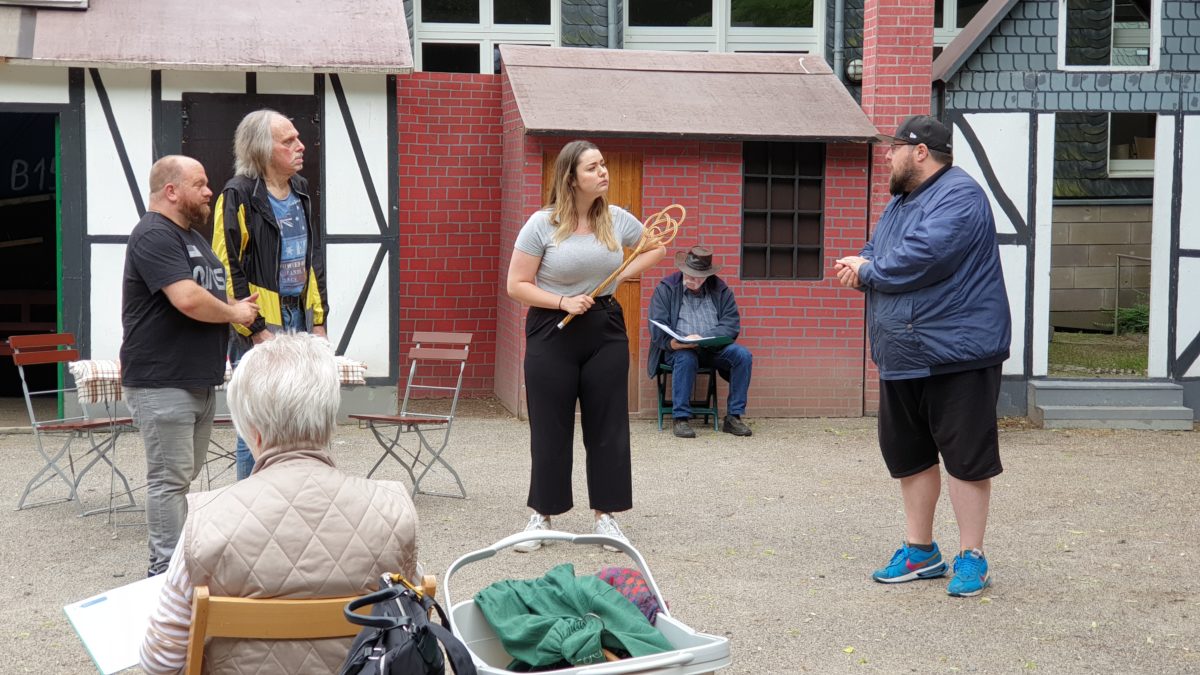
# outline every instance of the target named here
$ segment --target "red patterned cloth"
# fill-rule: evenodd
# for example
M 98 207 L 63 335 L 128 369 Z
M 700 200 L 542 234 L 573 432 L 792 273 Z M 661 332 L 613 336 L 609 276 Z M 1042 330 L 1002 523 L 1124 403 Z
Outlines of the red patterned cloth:
M 598 572 L 596 576 L 618 590 L 622 595 L 635 604 L 652 625 L 656 623 L 656 618 L 660 608 L 659 604 L 640 571 L 636 569 L 613 567 L 605 567 Z
M 76 382 L 80 404 L 88 404 L 119 401 L 123 394 L 121 384 L 120 362 L 116 360 L 82 360 L 68 363 L 68 367 Z

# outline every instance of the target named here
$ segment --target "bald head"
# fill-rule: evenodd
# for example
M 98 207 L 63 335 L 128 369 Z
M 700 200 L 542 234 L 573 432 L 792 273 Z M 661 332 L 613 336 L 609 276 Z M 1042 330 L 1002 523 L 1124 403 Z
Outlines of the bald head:
M 167 155 L 155 162 L 151 169 L 149 181 L 150 194 L 149 205 L 150 210 L 160 213 L 185 229 L 205 225 L 210 211 L 209 202 L 212 195 L 203 166 L 193 158 L 181 155 Z
M 149 188 L 152 196 L 161 193 L 168 184 L 179 185 L 188 169 L 193 169 L 200 166 L 195 159 L 182 155 L 169 155 L 161 158 L 152 165 L 149 180 Z

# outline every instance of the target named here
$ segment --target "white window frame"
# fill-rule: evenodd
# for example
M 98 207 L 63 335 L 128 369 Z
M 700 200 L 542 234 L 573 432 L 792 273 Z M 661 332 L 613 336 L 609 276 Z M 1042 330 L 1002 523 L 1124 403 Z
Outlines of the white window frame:
M 817 0 L 813 3 L 813 28 L 753 28 L 732 26 L 732 0 L 712 0 L 714 25 L 710 27 L 630 27 L 630 1 L 625 0 L 622 10 L 624 49 L 720 52 L 769 52 L 824 53 L 825 2 Z
M 943 25 L 934 25 L 933 40 L 933 46 L 946 48 L 958 35 L 962 29 L 957 27 L 957 20 L 958 0 L 944 0 L 943 5 Z
M 494 7 L 493 0 L 479 0 L 480 10 L 480 23 L 426 23 L 421 21 L 422 0 L 414 0 L 414 70 L 424 71 L 422 45 L 426 43 L 445 44 L 478 44 L 480 48 L 479 73 L 494 74 L 494 51 L 496 46 L 502 44 L 520 44 L 550 46 L 561 46 L 561 4 L 560 0 L 550 0 L 551 18 L 549 25 L 497 24 L 492 22 Z
M 1144 66 L 1124 65 L 1066 65 L 1067 0 L 1058 0 L 1058 21 L 1057 66 L 1059 70 L 1074 72 L 1138 72 L 1155 71 L 1159 69 L 1161 49 L 1161 0 L 1151 0 L 1151 12 L 1149 32 L 1149 40 L 1146 46 L 1149 50 L 1149 64 Z M 1119 31 L 1114 27 L 1112 38 L 1114 44 L 1120 43 L 1124 46 L 1145 42 L 1144 38 L 1131 38 L 1128 33 L 1140 33 L 1140 31 Z M 1110 63 L 1112 45 L 1110 45 Z
M 1112 118 L 1115 113 L 1109 112 L 1107 126 L 1107 174 L 1109 178 L 1153 178 L 1155 159 L 1112 159 Z M 1156 150 L 1155 154 L 1157 157 L 1157 135 L 1158 125 L 1156 119 L 1155 130 L 1155 142 Z

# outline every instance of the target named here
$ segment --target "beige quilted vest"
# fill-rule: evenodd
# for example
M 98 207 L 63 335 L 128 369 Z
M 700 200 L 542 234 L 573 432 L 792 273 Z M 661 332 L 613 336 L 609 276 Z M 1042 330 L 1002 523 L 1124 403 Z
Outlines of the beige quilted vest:
M 324 597 L 360 594 L 376 589 L 381 573 L 398 572 L 415 579 L 417 515 L 408 492 L 401 484 L 348 476 L 337 470 L 325 451 L 292 451 L 265 454 L 259 461 L 271 459 L 248 478 L 224 489 L 189 496 L 189 514 L 185 528 L 185 560 L 193 585 L 208 585 L 211 595 L 247 597 Z M 205 649 L 204 673 L 269 673 L 314 675 L 339 672 L 347 654 L 351 638 L 313 641 L 281 641 L 210 639 Z

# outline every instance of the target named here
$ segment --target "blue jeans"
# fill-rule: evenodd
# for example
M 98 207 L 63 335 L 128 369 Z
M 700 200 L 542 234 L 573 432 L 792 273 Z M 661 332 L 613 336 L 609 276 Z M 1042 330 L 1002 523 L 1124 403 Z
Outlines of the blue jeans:
M 255 465 L 255 461 L 249 448 L 244 440 L 238 435 L 236 443 L 236 474 L 237 480 L 242 480 L 251 474 Z M 306 313 L 302 307 L 281 307 L 282 325 L 285 331 L 305 332 L 307 328 Z M 230 356 L 233 368 L 236 368 L 241 359 L 254 345 L 249 339 L 236 334 L 230 342 Z
M 673 369 L 672 378 L 673 418 L 691 418 L 691 398 L 698 368 L 702 366 L 715 368 L 722 378 L 729 382 L 729 393 L 727 407 L 727 415 L 744 416 L 752 372 L 752 353 L 737 343 L 732 343 L 717 351 L 709 349 L 685 349 L 668 352 L 667 357 Z

